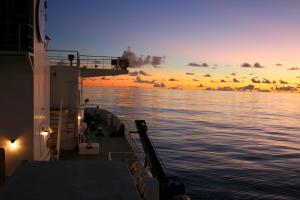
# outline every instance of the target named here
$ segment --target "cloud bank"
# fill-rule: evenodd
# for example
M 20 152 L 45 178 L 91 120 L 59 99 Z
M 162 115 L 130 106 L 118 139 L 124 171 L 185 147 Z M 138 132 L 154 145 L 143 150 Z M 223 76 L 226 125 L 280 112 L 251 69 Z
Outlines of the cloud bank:
M 173 82 L 178 81 L 178 80 L 174 78 L 169 78 L 171 79 L 167 80 Z
M 192 62 L 188 63 L 188 66 L 195 67 L 208 67 L 210 66 L 206 63 L 204 63 L 200 64 L 195 62 Z
M 140 76 L 138 75 L 143 76 L 152 76 L 152 75 L 144 71 L 140 70 L 140 71 L 129 72 L 128 75 L 131 76 Z
M 186 72 L 186 75 L 194 75 L 194 73 Z
M 122 58 L 127 58 L 129 62 L 129 67 L 131 68 L 135 68 L 142 67 L 146 65 L 150 65 L 156 68 L 160 67 L 160 66 L 164 61 L 165 57 L 163 56 L 153 56 L 149 55 L 145 56 L 138 56 L 132 51 L 131 50 L 129 46 L 128 49 L 123 52 Z
M 298 67 L 293 67 L 291 68 L 286 69 L 288 70 L 300 70 L 300 68 Z
M 252 65 L 248 63 L 243 63 L 242 62 L 241 67 L 246 68 L 266 68 L 263 66 L 258 62 L 257 62 Z

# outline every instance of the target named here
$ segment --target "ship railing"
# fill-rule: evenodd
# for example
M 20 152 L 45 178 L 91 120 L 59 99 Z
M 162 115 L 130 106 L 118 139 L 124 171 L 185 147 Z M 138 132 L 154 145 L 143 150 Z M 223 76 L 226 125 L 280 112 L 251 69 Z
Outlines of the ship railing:
M 58 124 L 57 139 L 57 151 L 58 155 L 57 156 L 57 160 L 59 160 L 60 152 L 60 147 L 61 135 L 62 129 L 63 113 L 63 98 L 61 98 L 60 103 L 59 118 Z
M 81 55 L 81 66 L 82 68 L 97 69 L 120 69 L 120 67 L 118 63 L 118 57 L 106 56 L 99 56 L 85 55 Z
M 28 52 L 33 52 L 33 26 L 30 24 L 10 23 L 0 23 L 0 51 L 3 52 L 15 52 L 19 53 Z
M 160 163 L 165 171 L 167 170 L 166 166 L 164 162 L 161 158 L 158 152 L 157 153 L 157 149 L 155 147 L 152 137 L 148 134 L 148 137 L 151 143 L 151 145 L 155 148 L 153 148 Z M 149 134 L 149 131 L 147 131 L 148 132 Z
M 60 103 L 59 109 L 51 109 L 51 113 L 53 110 L 58 117 L 59 118 L 55 118 L 55 122 L 57 119 L 57 129 L 53 127 L 51 127 L 55 129 L 50 132 L 51 133 L 49 138 L 48 139 L 47 143 L 49 148 L 50 148 L 50 160 L 59 160 L 60 152 L 60 146 L 62 127 L 63 127 L 64 111 L 65 111 L 63 107 L 63 98 L 61 98 Z
M 70 66 L 76 67 L 80 67 L 80 55 L 78 51 L 70 50 L 47 50 L 47 54 L 50 64 L 51 65 Z
M 51 65 L 66 66 L 70 66 L 85 69 L 108 69 L 112 70 L 127 69 L 127 68 L 129 64 L 128 60 L 120 57 L 106 56 L 81 55 L 78 51 L 62 50 L 47 50 L 47 54 Z
M 129 121 L 123 120 L 120 119 L 110 112 L 106 110 L 101 109 L 101 115 L 103 119 L 105 119 L 107 118 L 102 116 L 106 116 L 109 112 L 110 115 L 115 116 L 115 119 L 119 119 L 120 121 L 118 124 L 124 123 L 125 125 L 125 137 L 131 148 L 133 152 L 136 156 L 136 159 L 142 163 L 145 163 L 146 156 L 141 143 L 138 133 L 132 132 L 128 130 L 133 130 L 133 126 L 129 126 L 132 124 Z M 156 154 L 163 168 L 167 170 L 166 165 L 160 157 L 158 153 L 157 152 L 156 148 L 154 148 Z M 90 103 L 91 104 L 86 104 L 86 108 L 95 108 L 96 104 Z M 155 146 L 150 133 L 149 138 L 149 139 L 153 147 L 155 147 Z
M 125 136 L 130 145 L 131 146 L 134 153 L 138 155 L 137 156 L 138 160 L 144 163 L 146 158 L 145 156 L 145 152 L 144 151 L 139 137 L 138 134 L 134 133 L 130 133 L 127 129 L 126 127 L 129 127 L 127 123 L 127 126 L 125 126 Z M 161 164 L 164 169 L 167 170 L 166 165 L 159 155 L 156 149 L 157 148 L 154 148 L 155 154 L 156 152 L 157 157 Z M 155 147 L 154 143 L 151 136 L 149 135 L 149 139 L 153 147 Z M 149 131 L 147 132 L 149 133 Z
M 145 154 L 141 145 L 139 138 L 137 134 L 131 133 L 128 130 L 128 124 L 126 124 L 125 129 L 125 137 L 127 141 L 131 147 L 134 153 L 135 155 L 136 153 L 137 160 L 143 163 L 145 160 Z

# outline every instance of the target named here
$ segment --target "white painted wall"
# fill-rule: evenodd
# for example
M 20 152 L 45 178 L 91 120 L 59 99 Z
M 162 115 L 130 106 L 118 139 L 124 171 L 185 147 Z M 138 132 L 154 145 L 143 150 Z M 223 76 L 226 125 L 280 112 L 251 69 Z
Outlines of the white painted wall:
M 76 112 L 78 108 L 79 103 L 80 104 L 78 96 L 79 95 L 78 90 L 80 89 L 79 85 L 80 81 L 79 83 L 80 70 L 74 67 L 64 66 L 51 66 L 51 81 L 50 79 L 51 85 L 50 89 L 51 91 L 51 108 L 59 108 L 61 98 L 63 98 L 64 106 L 64 108 L 67 108 L 72 111 Z
M 60 146 L 62 150 L 72 150 L 75 145 L 75 138 L 78 131 L 78 116 L 80 112 L 79 107 L 81 100 L 80 95 L 81 85 L 80 70 L 74 67 L 66 66 L 51 66 L 51 76 L 50 80 L 51 84 L 51 109 L 58 109 L 60 105 L 61 99 L 62 97 L 63 101 L 63 108 L 68 110 L 68 111 L 65 127 L 61 134 L 61 141 Z
M 6 53 L 0 52 L 0 89 L 1 93 L 0 104 L 0 146 L 5 148 L 6 152 L 6 175 L 10 176 L 22 160 L 46 160 L 48 151 L 46 144 L 47 138 L 40 135 L 41 127 L 49 128 L 50 118 L 49 109 L 50 105 L 50 66 L 47 59 L 45 51 L 44 44 L 37 40 L 36 30 L 34 27 L 34 50 L 33 54 L 18 53 L 16 52 Z M 16 148 L 11 148 L 9 140 L 13 138 L 16 139 Z M 33 0 L 35 6 L 36 0 Z
M 47 137 L 41 136 L 40 133 L 42 127 L 46 128 L 50 128 L 50 68 L 49 61 L 47 57 L 44 43 L 39 41 L 38 38 L 36 28 L 34 28 L 34 60 L 33 64 L 34 64 L 33 74 L 34 88 L 33 86 L 34 92 L 34 117 L 33 115 L 34 121 L 34 160 L 47 160 L 47 156 L 49 152 L 46 144 L 47 140 Z M 36 27 L 36 20 L 34 20 L 34 27 Z M 33 4 L 36 6 L 36 3 Z
M 8 176 L 12 174 L 12 173 L 22 160 L 33 160 L 33 81 L 33 73 L 28 59 L 24 56 L 20 55 L 10 56 L 0 56 L 0 89 L 1 93 L 0 104 L 0 146 L 5 148 L 6 154 L 6 175 Z M 16 139 L 16 148 L 11 148 L 9 140 L 13 138 Z

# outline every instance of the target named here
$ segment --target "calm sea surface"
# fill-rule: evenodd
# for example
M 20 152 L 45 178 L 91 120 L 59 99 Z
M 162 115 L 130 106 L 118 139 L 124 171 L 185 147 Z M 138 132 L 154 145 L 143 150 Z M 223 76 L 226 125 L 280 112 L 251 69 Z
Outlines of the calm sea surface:
M 134 119 L 146 119 L 151 137 L 160 156 L 164 162 L 168 171 L 177 175 L 185 182 L 188 194 L 195 199 L 300 199 L 300 94 L 285 94 L 238 92 L 194 91 L 187 91 L 160 89 L 114 88 L 97 88 L 89 89 L 85 88 L 84 96 L 89 98 L 93 104 L 98 104 L 103 108 L 111 111 L 123 119 L 132 124 Z

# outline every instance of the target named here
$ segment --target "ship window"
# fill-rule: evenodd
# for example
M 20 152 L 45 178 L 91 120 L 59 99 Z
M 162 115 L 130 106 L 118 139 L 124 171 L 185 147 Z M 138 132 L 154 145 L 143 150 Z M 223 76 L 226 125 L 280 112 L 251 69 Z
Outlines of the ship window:
M 0 51 L 26 52 L 33 52 L 33 0 L 1 0 L 0 3 Z

